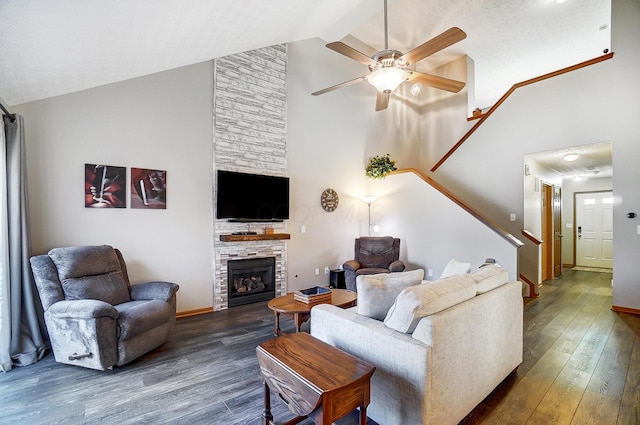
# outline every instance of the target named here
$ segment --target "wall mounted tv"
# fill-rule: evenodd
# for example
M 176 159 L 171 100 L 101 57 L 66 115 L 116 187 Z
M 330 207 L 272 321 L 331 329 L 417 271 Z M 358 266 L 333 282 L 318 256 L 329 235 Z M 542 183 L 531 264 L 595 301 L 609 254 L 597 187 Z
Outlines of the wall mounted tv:
M 219 219 L 226 219 L 239 222 L 261 222 L 282 221 L 289 218 L 289 178 L 285 177 L 262 175 L 218 170 L 216 189 L 217 211 L 215 216 Z

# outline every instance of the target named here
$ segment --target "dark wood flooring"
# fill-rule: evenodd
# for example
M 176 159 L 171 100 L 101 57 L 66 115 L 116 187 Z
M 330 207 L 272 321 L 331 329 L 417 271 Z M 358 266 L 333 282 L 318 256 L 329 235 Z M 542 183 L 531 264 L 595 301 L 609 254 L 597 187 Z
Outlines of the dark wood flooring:
M 0 374 L 0 424 L 221 424 L 230 425 L 259 424 L 262 412 L 263 391 L 255 351 L 257 345 L 273 337 L 273 315 L 264 302 L 213 313 L 179 319 L 175 333 L 169 343 L 125 366 L 102 372 L 56 363 L 50 353 L 37 364 Z M 561 277 L 542 286 L 540 298 L 525 301 L 524 360 L 518 371 L 510 376 L 463 421 L 463 425 L 476 424 L 640 424 L 640 316 L 611 312 L 611 274 L 566 270 Z M 292 416 L 278 397 L 272 397 L 272 411 L 277 421 L 289 420 Z M 292 332 L 294 328 L 290 320 L 284 317 L 280 323 L 284 331 Z M 357 415 L 352 415 L 339 421 L 339 425 L 357 424 Z

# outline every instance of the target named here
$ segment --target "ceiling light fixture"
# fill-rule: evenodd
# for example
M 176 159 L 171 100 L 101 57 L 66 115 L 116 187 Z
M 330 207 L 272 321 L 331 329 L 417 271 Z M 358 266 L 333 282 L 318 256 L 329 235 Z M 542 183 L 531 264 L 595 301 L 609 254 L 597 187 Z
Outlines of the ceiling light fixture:
M 415 96 L 416 96 L 420 93 L 421 89 L 421 84 L 419 83 L 414 83 L 411 88 L 411 93 Z
M 578 154 L 574 153 L 570 153 L 565 155 L 564 155 L 563 159 L 568 162 L 572 162 L 577 160 L 579 156 Z
M 393 66 L 391 67 L 383 67 L 373 72 L 367 77 L 367 81 L 381 93 L 385 93 L 387 94 L 392 92 L 403 82 L 409 77 L 409 73 L 398 67 Z
M 584 180 L 584 177 L 582 176 L 576 176 L 572 178 L 573 181 L 578 182 Z

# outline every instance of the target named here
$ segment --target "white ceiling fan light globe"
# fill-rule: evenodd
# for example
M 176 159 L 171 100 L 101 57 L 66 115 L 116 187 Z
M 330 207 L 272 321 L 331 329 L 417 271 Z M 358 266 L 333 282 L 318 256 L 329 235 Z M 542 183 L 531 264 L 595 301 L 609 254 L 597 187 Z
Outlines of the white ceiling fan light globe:
M 393 67 L 384 67 L 374 71 L 367 77 L 367 81 L 381 93 L 391 93 L 403 82 L 408 78 L 409 74 L 401 68 Z

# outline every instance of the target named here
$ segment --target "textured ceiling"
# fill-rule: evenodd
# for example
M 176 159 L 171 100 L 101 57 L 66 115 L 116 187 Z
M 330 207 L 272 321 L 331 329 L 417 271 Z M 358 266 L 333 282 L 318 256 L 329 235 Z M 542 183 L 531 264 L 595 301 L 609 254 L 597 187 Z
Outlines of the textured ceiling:
M 376 50 L 384 49 L 383 0 L 190 0 L 180 1 L 158 0 L 21 0 L 1 0 L 0 5 L 0 97 L 10 106 L 111 83 L 275 44 L 291 42 L 316 37 L 333 42 L 350 34 Z M 389 48 L 406 52 L 450 27 L 458 26 L 469 35 L 465 40 L 419 63 L 419 69 L 428 70 L 463 54 L 469 55 L 475 62 L 475 106 L 483 108 L 490 106 L 515 83 L 601 55 L 604 49 L 610 49 L 611 0 L 568 0 L 561 5 L 551 0 L 388 0 Z
M 0 0 L 0 98 L 10 105 L 18 104 L 163 71 L 257 48 L 316 37 L 344 19 L 349 19 L 349 12 L 363 10 L 358 16 L 369 16 L 375 10 L 363 0 L 142 0 Z
M 585 178 L 595 178 L 612 177 L 613 170 L 612 163 L 612 144 L 609 142 L 603 142 L 594 144 L 578 146 L 567 149 L 562 149 L 531 154 L 525 156 L 525 164 L 528 159 L 532 159 L 545 166 L 563 175 L 564 178 L 582 177 Z M 570 162 L 564 160 L 564 156 L 568 154 L 578 154 L 578 160 Z

